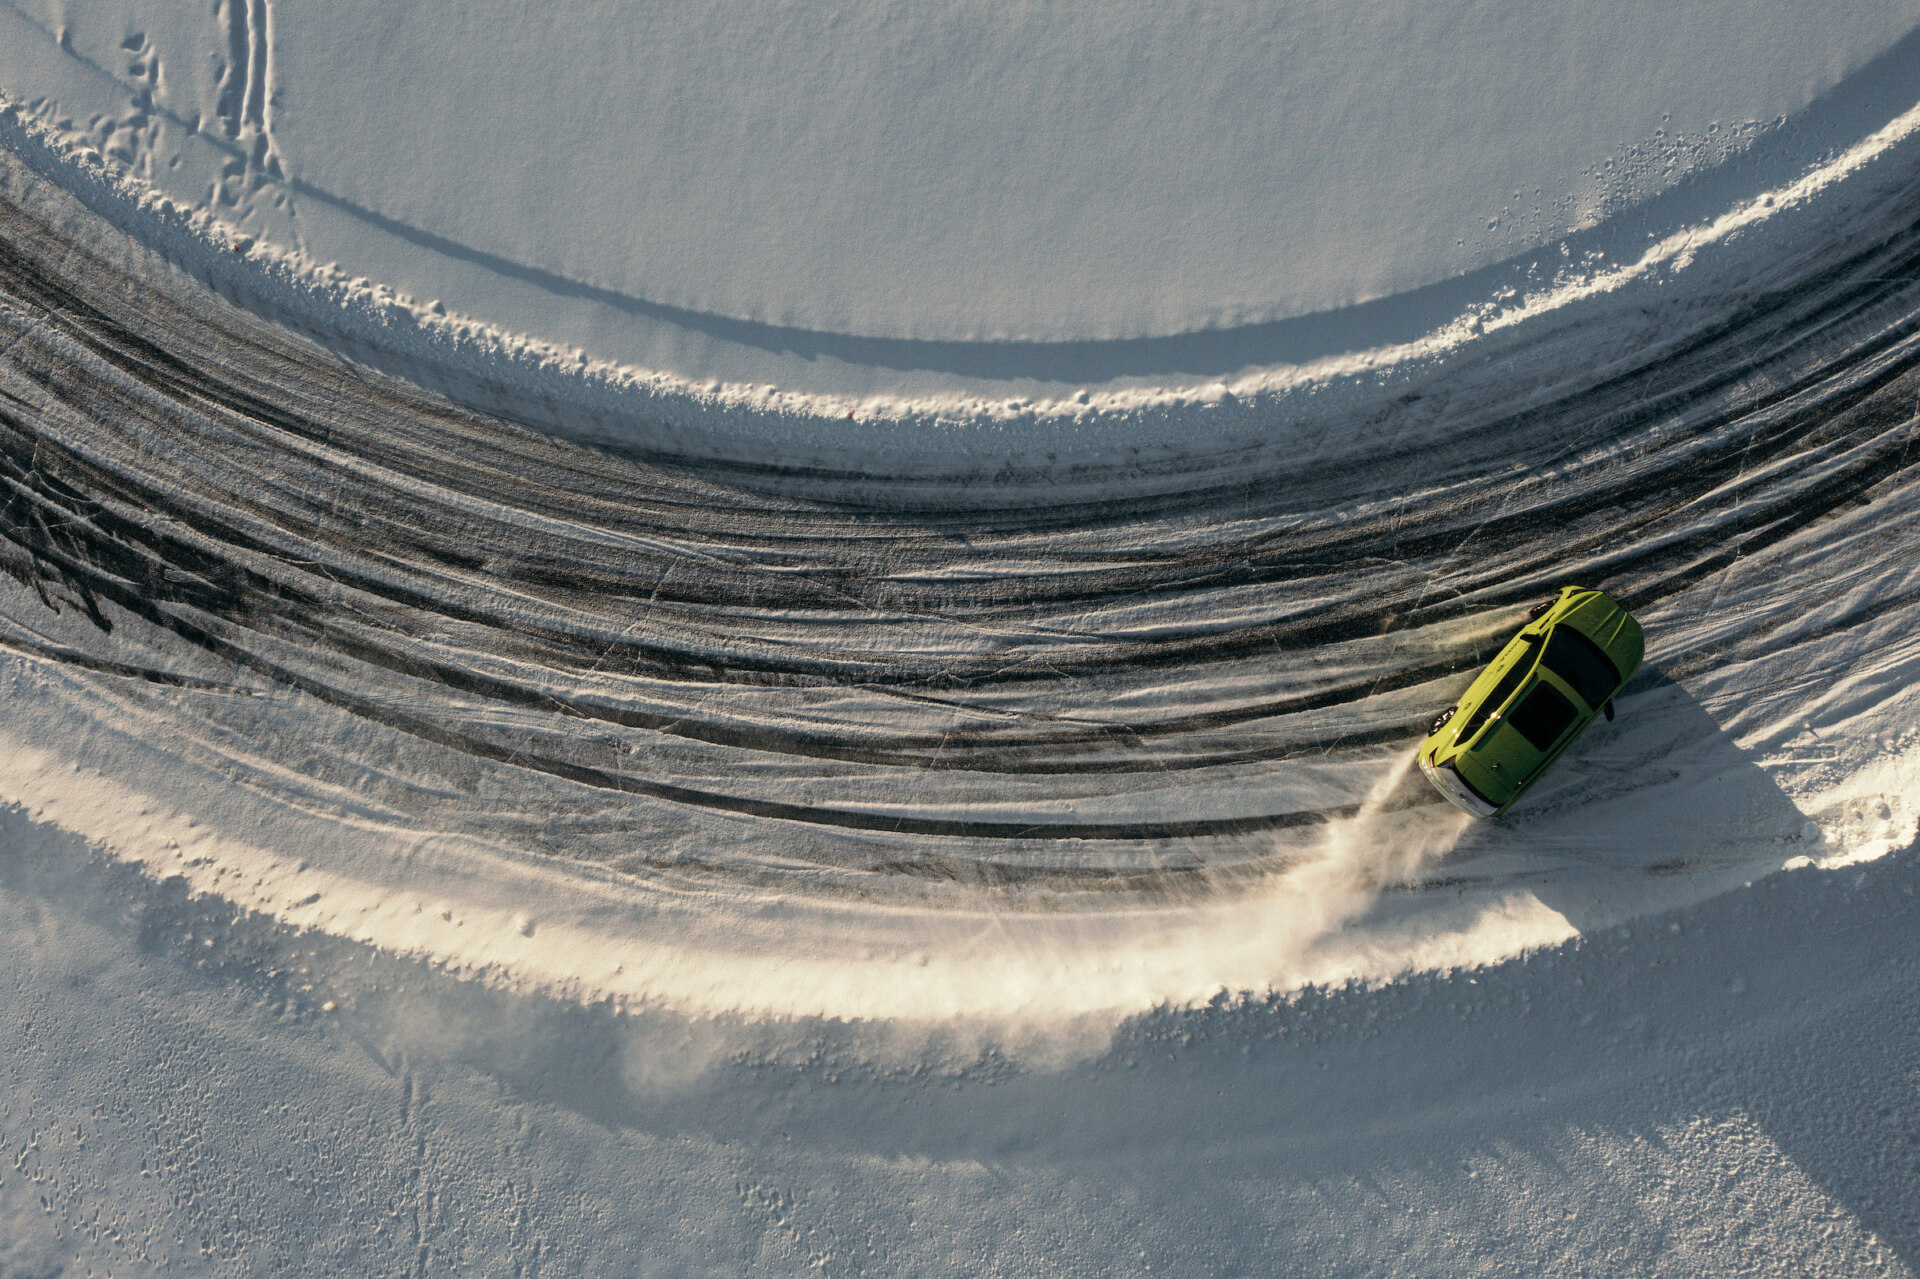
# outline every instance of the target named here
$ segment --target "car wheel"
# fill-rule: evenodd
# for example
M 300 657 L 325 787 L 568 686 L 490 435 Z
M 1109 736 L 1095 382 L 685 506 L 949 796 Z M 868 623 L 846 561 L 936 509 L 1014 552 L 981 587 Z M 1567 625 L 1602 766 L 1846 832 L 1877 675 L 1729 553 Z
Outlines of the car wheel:
M 1553 608 L 1559 601 L 1560 597 L 1556 596 L 1533 606 L 1529 611 L 1527 616 L 1529 621 L 1537 620 Z
M 1429 735 L 1439 732 L 1454 716 L 1457 710 L 1457 705 L 1448 708 L 1436 716 L 1431 722 L 1429 728 Z

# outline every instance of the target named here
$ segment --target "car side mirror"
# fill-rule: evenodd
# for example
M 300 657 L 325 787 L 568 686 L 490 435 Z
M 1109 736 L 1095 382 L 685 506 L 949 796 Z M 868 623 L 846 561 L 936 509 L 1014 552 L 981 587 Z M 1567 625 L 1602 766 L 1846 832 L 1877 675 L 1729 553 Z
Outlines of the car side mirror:
M 1603 706 L 1603 712 L 1608 722 L 1612 722 L 1615 718 L 1615 713 L 1613 703 L 1610 698 Z

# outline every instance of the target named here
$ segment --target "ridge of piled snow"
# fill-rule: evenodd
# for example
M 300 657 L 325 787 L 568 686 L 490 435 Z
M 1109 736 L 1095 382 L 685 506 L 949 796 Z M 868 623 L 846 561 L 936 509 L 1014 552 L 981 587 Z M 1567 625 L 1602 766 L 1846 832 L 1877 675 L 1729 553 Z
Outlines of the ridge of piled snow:
M 862 1028 L 810 1020 L 766 1028 L 675 1019 L 488 987 L 327 934 L 304 933 L 128 872 L 67 831 L 0 806 L 0 1136 L 0 1262 L 26 1276 L 88 1266 L 117 1275 L 567 1273 L 1097 1276 L 1119 1274 L 1384 1276 L 1655 1273 L 1911 1276 L 1916 1240 L 1910 1138 L 1920 1127 L 1912 1081 L 1911 940 L 1920 851 L 1842 870 L 1803 869 L 1505 964 L 1139 1018 L 1093 1059 L 1038 1068 L 936 1040 L 878 1053 Z
M 1631 3 L 1593 10 L 1565 2 L 1509 11 L 1473 4 L 1151 6 L 846 3 L 817 11 L 773 3 L 679 3 L 642 9 L 596 0 L 553 6 L 339 3 L 324 7 L 123 0 L 84 9 L 12 5 L 2 85 L 78 121 L 72 81 L 89 76 L 131 105 L 102 147 L 176 195 L 189 187 L 171 169 L 196 147 L 244 158 L 246 171 L 193 172 L 191 194 L 322 258 L 356 256 L 314 205 L 399 230 L 419 247 L 608 293 L 641 306 L 814 331 L 939 341 L 1053 341 L 1155 336 L 1265 322 L 1405 292 L 1560 239 L 1735 156 L 1907 34 L 1917 14 L 1901 0 L 1874 0 L 1831 15 L 1793 4 Z M 417 281 L 358 270 L 412 292 Z
M 852 189 L 751 121 L 778 118 L 805 137 L 833 138 L 901 93 L 938 102 L 969 74 L 926 32 L 999 29 L 987 15 L 857 7 L 804 32 L 810 19 L 755 9 L 618 17 L 594 9 L 507 42 L 513 11 L 298 14 L 236 3 L 216 22 L 148 1 L 76 15 L 0 9 L 0 91 L 11 105 L 8 143 L 214 286 L 411 377 L 464 376 L 467 398 L 510 387 L 517 402 L 565 402 L 562 416 L 653 420 L 681 447 L 735 453 L 766 437 L 826 439 L 853 456 L 903 447 L 899 433 L 1028 437 L 1040 452 L 1081 437 L 1228 429 L 1299 411 L 1299 392 L 1408 374 L 1515 317 L 1563 310 L 1586 295 L 1691 263 L 1686 247 L 1774 215 L 1784 191 L 1827 185 L 1899 138 L 1872 116 L 1911 79 L 1896 40 L 1917 16 L 1898 4 L 1814 20 L 1799 10 L 1733 22 L 1713 3 L 1639 22 L 1612 11 L 1596 30 L 1562 9 L 1540 10 L 1505 32 L 1453 9 L 1384 10 L 1329 27 L 1287 12 L 1138 15 L 1071 56 L 1054 42 L 1111 18 L 1003 13 L 1010 75 L 1038 77 L 1020 94 L 967 90 L 967 109 L 1021 119 L 1053 84 L 1043 68 L 1073 65 L 1094 97 L 1126 84 L 1170 118 L 1101 134 L 1145 162 L 1177 154 L 1213 170 L 1282 248 L 1224 247 L 1234 280 L 1265 264 L 1289 281 L 1337 281 L 1342 294 L 1218 311 L 1236 287 L 1148 252 L 1061 248 L 1012 217 L 1006 243 L 1072 267 L 1072 282 L 1044 287 L 1120 328 L 1105 333 L 995 321 L 995 279 L 1038 277 L 972 246 L 963 269 L 919 270 L 880 289 L 885 298 L 961 309 L 999 337 L 899 324 L 842 326 L 757 303 L 730 306 L 671 289 L 658 296 L 593 255 L 660 252 L 677 270 L 770 282 L 783 277 L 743 248 L 764 248 L 807 280 L 806 303 L 860 307 L 835 270 L 867 271 L 887 257 L 857 217 L 808 191 Z M 1516 164 L 1508 144 L 1545 149 L 1527 164 L 1564 188 L 1521 221 L 1474 209 L 1470 239 L 1427 178 L 1457 149 Z M 699 49 L 748 47 L 781 22 L 791 51 L 736 109 L 678 115 L 660 105 L 684 76 L 701 83 Z M 470 92 L 478 47 L 504 81 L 536 99 L 602 57 L 668 58 L 639 98 L 582 112 Z M 1133 202 L 1131 217 L 1218 226 L 1177 184 L 1120 182 L 1109 160 L 1069 183 L 1020 183 L 1028 198 L 1085 208 L 1073 184 L 1102 180 Z M 1242 78 L 1277 58 L 1283 86 L 1246 119 L 1219 117 L 1249 93 L 1187 91 L 1225 50 L 1243 51 Z M 1088 263 L 1112 263 L 1152 305 L 1216 308 L 1176 324 L 1134 323 L 1085 274 Z M 977 193 L 908 218 L 945 242 L 969 244 L 1007 211 Z M 1364 67 L 1415 39 L 1454 70 L 1383 93 Z M 556 176 L 505 189 L 473 152 L 484 140 L 514 173 L 564 162 L 610 177 L 570 194 Z M 811 83 L 817 53 L 854 78 L 786 100 L 787 74 Z M 1353 245 L 1399 245 L 1420 272 L 1356 262 Z M 1000 151 L 947 148 L 926 162 L 1002 169 Z M 1130 79 L 1099 61 L 1134 46 L 1158 50 Z M 1767 32 L 1767 76 L 1737 54 L 1747 33 Z M 1584 51 L 1606 41 L 1649 41 L 1651 59 Z M 722 134 L 743 151 L 708 171 L 702 146 Z M 635 238 L 632 199 L 672 205 Z M 652 21 L 681 23 L 682 37 L 629 44 Z M 1490 179 L 1466 166 L 1459 199 L 1481 200 Z M 1382 129 L 1377 112 L 1413 119 L 1436 136 Z M 580 31 L 620 32 L 583 63 Z M 367 30 L 382 33 L 372 64 L 351 52 Z M 1156 244 L 1206 247 L 1213 238 L 1152 233 Z M 650 184 L 654 171 L 698 170 L 698 181 Z M 917 53 L 866 58 L 864 39 Z M 1609 173 L 1605 197 L 1566 193 Z M 1647 74 L 1670 60 L 1690 71 L 1674 81 Z M 541 73 L 544 58 L 565 55 L 569 77 Z M 1411 111 L 1407 99 L 1431 92 L 1447 105 Z M 874 101 L 852 93 L 863 75 L 877 76 Z M 1779 22 L 1814 24 L 1782 46 Z M 676 248 L 667 224 L 708 243 Z M 1646 140 L 1614 153 L 1611 130 Z M 878 182 L 880 193 L 912 192 L 913 182 Z M 431 127 L 441 151 L 407 139 Z M 840 115 L 839 93 L 864 115 Z
M 62 132 L 7 95 L 0 83 L 0 136 L 24 158 L 217 291 L 371 363 L 566 433 L 708 453 L 750 453 L 768 442 L 834 457 L 936 457 L 948 452 L 1107 452 L 1129 442 L 1147 445 L 1256 430 L 1280 415 L 1297 420 L 1399 393 L 1433 367 L 1514 329 L 1587 321 L 1589 303 L 1638 285 L 1665 302 L 1734 287 L 1758 288 L 1771 268 L 1762 235 L 1774 225 L 1787 246 L 1811 233 L 1794 215 L 1829 221 L 1832 212 L 1817 197 L 1912 143 L 1920 124 L 1916 105 L 1819 163 L 1639 247 L 1622 260 L 1597 249 L 1517 261 L 1461 299 L 1462 308 L 1399 341 L 1364 349 L 1340 349 L 1298 362 L 1240 364 L 1224 377 L 1123 375 L 1072 389 L 1050 378 L 954 379 L 955 389 L 915 394 L 913 373 L 861 380 L 888 387 L 862 394 L 808 388 L 808 369 L 786 368 L 802 385 L 728 381 L 618 363 L 533 335 L 517 334 L 419 299 L 256 235 L 208 208 L 182 206 L 72 132 Z M 1630 299 L 1611 307 L 1609 321 L 1634 314 Z M 1698 271 L 1704 256 L 1736 240 L 1736 246 Z

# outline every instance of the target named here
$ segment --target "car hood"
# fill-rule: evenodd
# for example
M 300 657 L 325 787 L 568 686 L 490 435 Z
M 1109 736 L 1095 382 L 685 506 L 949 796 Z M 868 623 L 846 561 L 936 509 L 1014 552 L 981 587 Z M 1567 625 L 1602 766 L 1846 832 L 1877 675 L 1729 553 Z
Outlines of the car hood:
M 1640 625 L 1607 595 L 1596 591 L 1563 615 L 1559 624 L 1571 625 L 1604 649 L 1617 667 L 1623 682 L 1631 677 L 1644 656 L 1644 638 Z

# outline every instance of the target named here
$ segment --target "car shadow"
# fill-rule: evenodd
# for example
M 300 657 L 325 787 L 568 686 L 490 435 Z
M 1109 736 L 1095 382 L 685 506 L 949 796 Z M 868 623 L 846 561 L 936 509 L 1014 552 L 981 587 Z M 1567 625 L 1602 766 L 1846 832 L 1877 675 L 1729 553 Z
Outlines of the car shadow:
M 1508 814 L 1470 827 L 1429 877 L 1430 884 L 1459 884 L 1496 878 L 1521 879 L 1538 898 L 1582 932 L 1612 925 L 1665 903 L 1699 899 L 1773 869 L 1798 853 L 1820 851 L 1805 839 L 1806 817 L 1750 752 L 1743 750 L 1698 699 L 1654 664 L 1644 665 L 1616 700 L 1616 721 L 1597 720 Z

